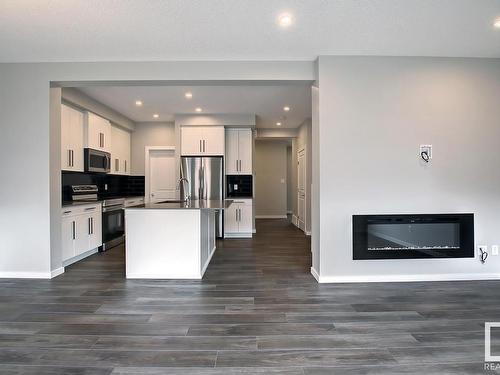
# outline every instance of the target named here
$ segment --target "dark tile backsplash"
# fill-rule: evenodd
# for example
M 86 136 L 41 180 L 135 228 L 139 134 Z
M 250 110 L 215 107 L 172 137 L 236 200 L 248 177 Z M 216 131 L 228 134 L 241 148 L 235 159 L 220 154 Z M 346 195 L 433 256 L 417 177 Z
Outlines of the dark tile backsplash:
M 100 198 L 106 198 L 118 196 L 144 196 L 145 178 L 144 176 L 129 176 L 113 175 L 98 173 L 73 172 L 63 171 L 62 174 L 62 201 L 71 201 L 71 185 L 94 184 L 98 186 Z M 107 190 L 104 189 L 107 184 Z

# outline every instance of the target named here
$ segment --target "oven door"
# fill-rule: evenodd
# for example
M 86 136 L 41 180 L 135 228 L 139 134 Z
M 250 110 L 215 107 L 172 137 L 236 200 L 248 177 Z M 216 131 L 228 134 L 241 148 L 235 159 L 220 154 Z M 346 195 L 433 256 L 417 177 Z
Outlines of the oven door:
M 117 206 L 105 207 L 104 206 L 102 214 L 102 226 L 103 246 L 103 250 L 106 250 L 123 242 L 124 233 L 125 229 L 124 218 L 124 210 L 122 205 Z

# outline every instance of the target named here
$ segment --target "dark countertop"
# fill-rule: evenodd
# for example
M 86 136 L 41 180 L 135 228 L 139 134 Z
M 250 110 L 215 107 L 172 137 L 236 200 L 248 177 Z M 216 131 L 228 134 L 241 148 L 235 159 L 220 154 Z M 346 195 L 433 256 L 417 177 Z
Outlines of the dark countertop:
M 164 209 L 201 209 L 222 210 L 228 208 L 232 204 L 233 200 L 193 200 L 185 202 L 179 202 L 157 203 L 150 203 L 127 208 L 124 209 L 128 210 L 137 210 Z

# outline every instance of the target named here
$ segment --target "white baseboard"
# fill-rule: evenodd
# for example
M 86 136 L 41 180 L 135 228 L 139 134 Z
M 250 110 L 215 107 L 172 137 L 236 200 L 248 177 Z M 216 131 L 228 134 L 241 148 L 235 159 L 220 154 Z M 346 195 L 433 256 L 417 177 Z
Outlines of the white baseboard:
M 355 283 L 378 282 L 422 282 L 445 281 L 462 281 L 485 280 L 500 280 L 500 274 L 483 274 L 479 273 L 465 274 L 436 274 L 414 275 L 377 275 L 355 276 L 320 276 L 316 277 L 317 273 L 313 273 L 313 268 L 311 268 L 311 272 L 318 281 L 320 283 Z
M 51 278 L 57 277 L 58 276 L 64 273 L 65 272 L 65 268 L 63 267 L 61 267 L 57 269 L 51 271 Z
M 229 238 L 227 239 L 234 238 L 252 238 L 252 234 L 253 235 L 250 231 L 250 233 L 226 233 L 224 234 L 224 238 Z
M 50 279 L 51 277 L 51 272 L 10 272 L 4 271 L 6 272 L 0 272 L 0 278 L 10 278 L 14 279 L 16 278 L 37 279 Z
M 294 224 L 297 228 L 298 226 L 298 219 L 296 215 L 292 215 L 292 221 L 291 219 L 293 226 Z
M 319 281 L 320 283 L 320 277 L 318 273 L 314 268 L 315 267 L 311 267 L 311 273 L 318 283 Z
M 147 274 L 142 274 L 136 273 L 138 274 L 126 274 L 126 279 L 162 279 L 189 280 L 201 280 L 202 278 L 203 277 L 199 274 L 195 275 L 187 275 L 189 276 L 184 275 L 168 274 L 170 275 L 160 274 L 155 275 Z
M 69 259 L 65 261 L 63 261 L 63 266 L 68 266 L 89 256 L 97 253 L 98 252 L 98 248 L 96 248 Z
M 256 229 L 253 229 L 252 232 L 254 235 L 256 233 Z
M 287 215 L 256 215 L 255 218 L 258 219 L 286 219 L 287 217 Z
M 287 215 L 289 215 L 293 214 L 293 211 L 287 211 Z
M 306 236 L 311 236 L 311 231 L 307 231 L 305 232 Z

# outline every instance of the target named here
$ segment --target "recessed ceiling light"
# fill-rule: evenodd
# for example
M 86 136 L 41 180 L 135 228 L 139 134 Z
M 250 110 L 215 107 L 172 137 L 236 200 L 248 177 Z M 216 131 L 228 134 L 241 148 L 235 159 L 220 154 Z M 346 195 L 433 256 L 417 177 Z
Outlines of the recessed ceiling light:
M 194 109 L 196 110 L 194 111 L 198 112 L 202 112 L 202 108 L 198 107 Z
M 281 27 L 286 28 L 290 26 L 293 22 L 293 18 L 291 14 L 287 13 L 283 13 L 278 16 L 278 22 Z
M 281 126 L 283 124 L 281 122 L 277 122 L 276 124 L 277 126 Z
M 142 106 L 143 104 L 144 103 L 140 100 L 136 100 L 135 103 L 136 106 Z
M 185 98 L 190 99 L 194 96 L 193 95 L 191 92 L 186 92 L 185 94 Z
M 290 111 L 290 107 L 286 106 L 282 108 L 284 109 L 283 110 L 286 112 Z
M 494 27 L 498 29 L 500 29 L 500 17 L 498 18 L 494 21 Z
M 159 114 L 153 114 L 153 118 L 159 118 Z

